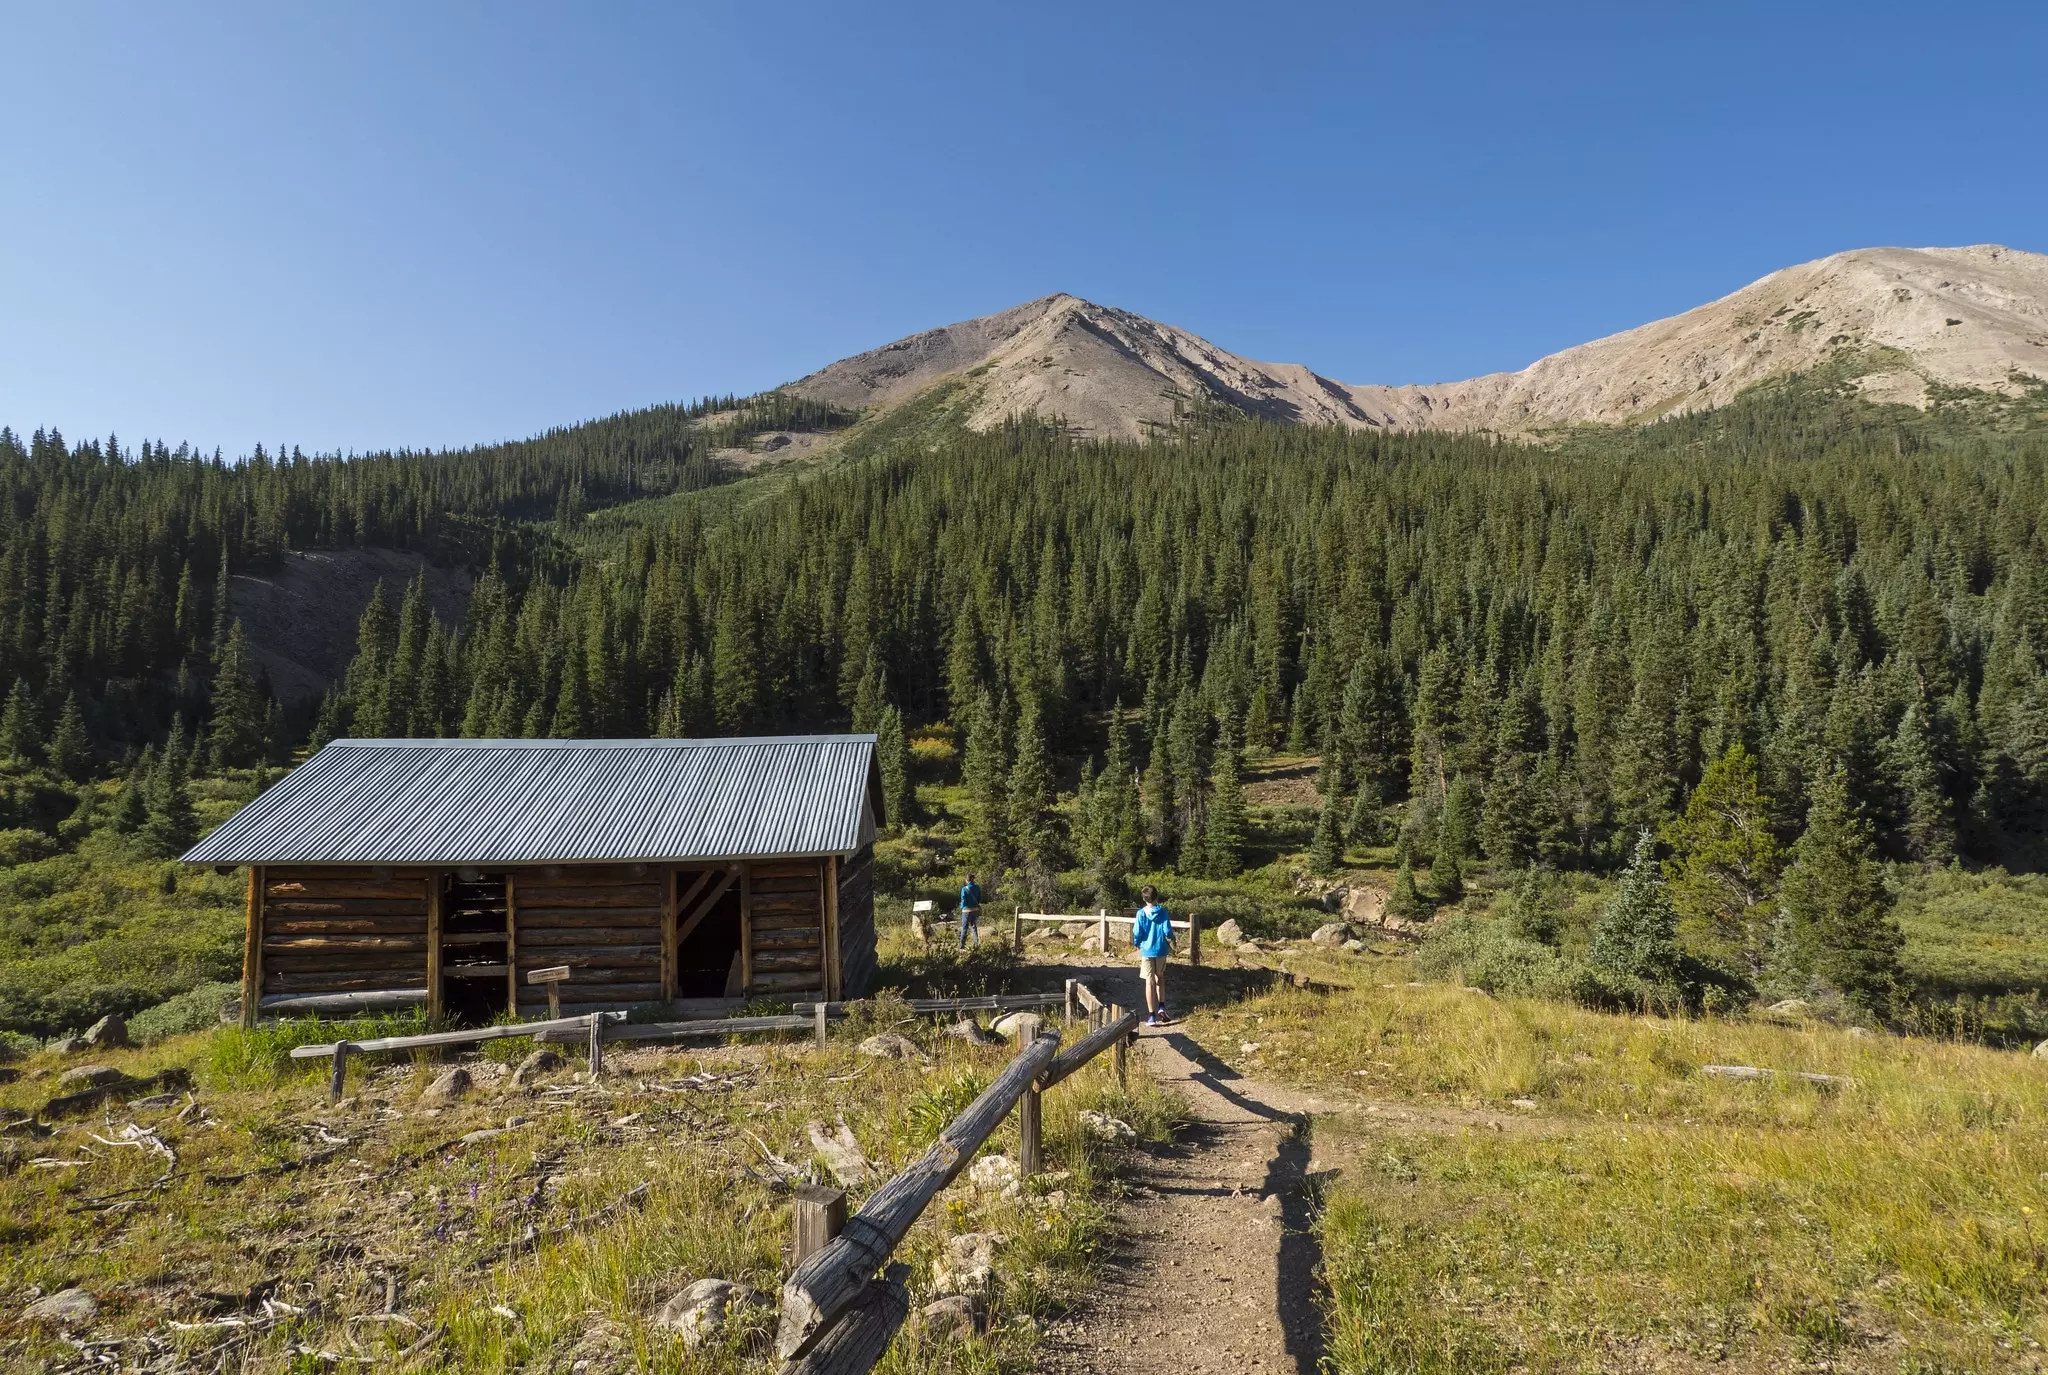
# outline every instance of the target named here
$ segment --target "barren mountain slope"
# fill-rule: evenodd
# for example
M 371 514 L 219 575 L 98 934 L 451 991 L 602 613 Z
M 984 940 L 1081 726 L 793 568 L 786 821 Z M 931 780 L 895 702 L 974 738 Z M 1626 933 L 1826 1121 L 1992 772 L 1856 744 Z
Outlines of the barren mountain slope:
M 1930 383 L 2014 393 L 2013 374 L 2048 378 L 2048 256 L 1986 245 L 1962 248 L 1856 250 L 1789 268 L 1692 311 L 1551 355 L 1523 370 L 1429 386 L 1346 385 L 1297 365 L 1248 361 L 1183 330 L 1062 294 L 908 338 L 832 365 L 791 385 L 791 392 L 846 406 L 891 407 L 955 376 L 969 386 L 969 423 L 982 429 L 1027 412 L 1063 417 L 1078 431 L 1102 437 L 1140 437 L 1198 403 L 1221 403 L 1277 421 L 1359 427 L 1525 430 L 1574 423 L 1622 423 L 1723 404 L 1750 385 L 1839 358 L 1864 358 L 1863 390 L 1874 399 L 1925 405 Z

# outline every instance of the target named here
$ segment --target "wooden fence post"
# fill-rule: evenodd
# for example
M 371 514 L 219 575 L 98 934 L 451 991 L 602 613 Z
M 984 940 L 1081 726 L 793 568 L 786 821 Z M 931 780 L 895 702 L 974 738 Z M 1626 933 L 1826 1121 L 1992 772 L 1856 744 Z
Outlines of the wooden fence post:
M 1013 912 L 1013 950 L 1017 955 L 1022 955 L 1023 939 L 1023 925 L 1021 911 Z
M 1098 934 L 1100 953 L 1106 957 L 1109 953 L 1109 924 L 1106 908 L 1098 908 L 1099 921 L 1098 926 Z
M 1041 1094 L 1035 1083 L 1023 1093 L 1018 1102 L 1019 1150 L 1019 1172 L 1021 1177 L 1029 1178 L 1041 1172 Z M 1019 1055 L 1024 1053 L 1036 1042 L 1042 1020 L 1035 1014 L 1026 1013 L 1019 1017 L 1017 1030 Z
M 1069 979 L 1065 981 L 1065 1002 L 1063 1010 L 1063 1022 L 1070 1024 L 1079 1018 L 1081 1012 L 1077 980 Z
M 348 1054 L 356 1048 L 351 1043 L 344 1041 L 335 1044 L 332 1057 L 332 1064 L 329 1089 L 329 1103 L 337 1103 L 343 1098 L 346 1072 L 346 1061 Z
M 589 1072 L 593 1081 L 600 1077 L 603 1071 L 603 1032 L 604 1020 L 602 1012 L 593 1012 L 590 1016 L 588 1039 L 588 1052 Z
M 1201 944 L 1199 918 L 1191 909 L 1188 919 L 1189 935 L 1189 956 L 1191 965 L 1197 967 L 1201 966 Z
M 847 1213 L 847 1200 L 844 1192 L 819 1184 L 806 1184 L 796 1186 L 792 1208 L 793 1237 L 791 1259 L 792 1271 L 839 1235 L 845 1224 Z
M 827 1045 L 827 1032 L 828 1003 L 821 998 L 814 1006 L 814 1029 L 816 1048 L 823 1051 Z
M 1112 1066 L 1119 1088 L 1126 1087 L 1127 1059 L 1127 1038 L 1119 1036 L 1112 1047 Z M 1126 1014 L 1121 1006 L 1112 1004 L 1105 1011 L 1105 1024 L 1115 1023 Z

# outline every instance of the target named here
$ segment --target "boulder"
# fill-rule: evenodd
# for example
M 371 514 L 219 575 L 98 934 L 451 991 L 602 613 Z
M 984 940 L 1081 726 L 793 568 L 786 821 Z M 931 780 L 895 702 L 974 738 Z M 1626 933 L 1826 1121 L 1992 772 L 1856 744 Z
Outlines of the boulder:
M 1083 940 L 1081 946 L 1082 952 L 1093 953 L 1101 953 L 1104 948 L 1099 930 L 1090 932 Z
M 653 1320 L 655 1327 L 678 1332 L 686 1349 L 694 1351 L 706 1341 L 721 1334 L 729 1323 L 745 1321 L 768 1307 L 769 1301 L 751 1286 L 718 1278 L 699 1279 L 670 1298 L 655 1312 Z
M 943 1253 L 934 1260 L 933 1292 L 942 1295 L 978 1295 L 986 1292 L 992 1276 L 995 1250 L 1006 1238 L 994 1233 L 966 1233 L 949 1238 Z
M 1345 952 L 1356 955 L 1366 954 L 1367 948 L 1364 942 L 1355 938 L 1344 941 L 1341 947 Z
M 1001 1195 L 1015 1192 L 1019 1186 L 1018 1166 L 1008 1156 L 996 1154 L 981 1157 L 972 1164 L 968 1172 L 970 1182 L 977 1191 Z
M 83 1036 L 74 1036 L 61 1039 L 51 1044 L 48 1049 L 57 1055 L 68 1055 L 81 1053 L 92 1048 Z
M 474 1085 L 469 1070 L 459 1066 L 453 1066 L 443 1071 L 422 1093 L 419 1100 L 420 1105 L 434 1106 L 452 1104 L 468 1094 Z
M 2034 1057 L 2039 1058 L 2048 1059 L 2048 1040 L 2045 1040 L 2035 1046 L 2032 1053 Z
M 69 1288 L 37 1299 L 26 1307 L 24 1319 L 66 1328 L 82 1326 L 92 1322 L 97 1315 L 99 1306 L 94 1296 L 83 1289 Z
M 1009 1012 L 995 1019 L 991 1025 L 997 1036 L 1006 1040 L 1014 1040 L 1018 1034 L 1019 1028 L 1025 1017 L 1037 1017 L 1042 1027 L 1044 1023 L 1044 1014 L 1029 1012 Z
M 1343 914 L 1347 922 L 1362 925 L 1379 925 L 1385 920 L 1389 894 L 1385 889 L 1363 885 L 1347 888 Z
M 1788 998 L 1769 1006 L 1766 1010 L 1769 1014 L 1782 1017 L 1801 1018 L 1809 1017 L 1812 1013 L 1811 1005 L 1807 1001 L 1797 998 Z
M 116 1013 L 103 1017 L 88 1028 L 83 1038 L 89 1046 L 96 1048 L 124 1048 L 130 1045 L 125 1019 Z
M 1868 1029 L 1858 1026 L 1849 1027 L 1846 1033 L 1849 1037 L 1859 1039 L 1870 1038 L 1875 1034 Z
M 128 1077 L 120 1070 L 107 1065 L 81 1065 L 66 1070 L 58 1077 L 57 1086 L 61 1092 L 70 1093 L 122 1082 Z
M 1331 947 L 1339 946 L 1346 940 L 1351 938 L 1351 932 L 1344 922 L 1326 924 L 1316 929 L 1310 938 L 1312 943 L 1320 946 Z
M 975 1044 L 982 1045 L 999 1043 L 1000 1037 L 985 1029 L 971 1017 L 963 1017 L 947 1029 L 946 1035 Z
M 955 1294 L 939 1299 L 925 1306 L 921 1311 L 921 1319 L 926 1332 L 930 1337 L 940 1340 L 963 1340 L 975 1334 L 977 1326 L 973 1302 L 967 1296 Z
M 1136 1140 L 1136 1132 L 1128 1123 L 1095 1110 L 1084 1109 L 1077 1115 L 1084 1128 L 1099 1139 L 1110 1142 L 1129 1142 Z
M 903 1059 L 921 1059 L 921 1053 L 916 1045 L 907 1038 L 896 1033 L 879 1033 L 870 1036 L 859 1043 L 856 1049 L 858 1054 L 874 1058 Z
M 1239 923 L 1234 919 L 1229 919 L 1216 928 L 1215 936 L 1220 945 L 1226 948 L 1240 946 L 1245 940 L 1245 935 Z
M 1080 938 L 1099 931 L 1098 923 L 1075 921 L 1061 924 L 1058 929 L 1061 935 L 1070 938 Z
M 514 1088 L 523 1089 L 529 1087 L 544 1075 L 563 1069 L 567 1061 L 553 1049 L 540 1048 L 527 1055 L 515 1069 L 511 1077 L 511 1084 Z

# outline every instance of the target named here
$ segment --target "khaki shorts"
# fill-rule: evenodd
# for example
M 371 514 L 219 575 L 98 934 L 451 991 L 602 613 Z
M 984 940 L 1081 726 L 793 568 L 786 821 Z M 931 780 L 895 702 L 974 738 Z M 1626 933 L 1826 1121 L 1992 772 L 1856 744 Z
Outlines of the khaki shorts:
M 1142 979 L 1150 980 L 1162 977 L 1167 960 L 1165 956 L 1154 957 L 1148 956 L 1140 956 L 1138 961 L 1140 974 Z

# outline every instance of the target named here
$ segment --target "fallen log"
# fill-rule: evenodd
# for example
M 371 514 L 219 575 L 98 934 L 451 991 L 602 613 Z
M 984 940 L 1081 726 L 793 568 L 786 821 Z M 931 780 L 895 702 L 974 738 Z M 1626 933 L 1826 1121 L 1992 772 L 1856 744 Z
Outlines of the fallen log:
M 1001 1075 L 942 1132 L 938 1140 L 917 1160 L 874 1192 L 838 1238 L 796 1269 L 783 1288 L 777 1353 L 787 1361 L 803 1356 L 866 1291 L 870 1281 L 934 1197 L 964 1170 L 977 1151 L 1057 1054 L 1058 1034 L 1047 1031 L 1012 1060 Z
M 1761 1080 L 1784 1077 L 1790 1077 L 1821 1085 L 1854 1084 L 1853 1077 L 1801 1071 L 1781 1071 L 1762 1067 L 1710 1064 L 1701 1067 L 1701 1073 L 1713 1077 L 1743 1080 Z

